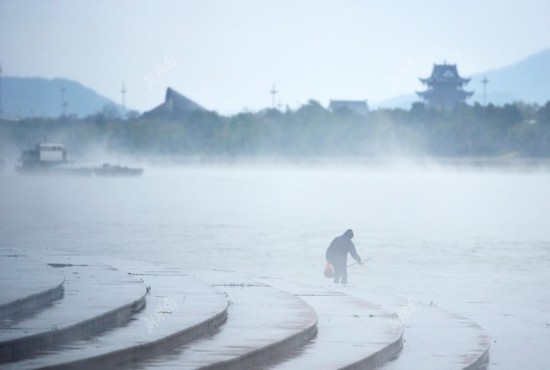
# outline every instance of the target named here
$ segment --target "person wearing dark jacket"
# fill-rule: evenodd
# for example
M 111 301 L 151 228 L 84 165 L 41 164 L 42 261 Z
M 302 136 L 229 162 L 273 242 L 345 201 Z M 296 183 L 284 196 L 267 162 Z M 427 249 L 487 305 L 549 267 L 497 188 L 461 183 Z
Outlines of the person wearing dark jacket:
M 361 265 L 362 261 L 356 250 L 355 246 L 351 240 L 353 238 L 354 234 L 352 230 L 348 229 L 344 234 L 333 239 L 326 251 L 326 260 L 333 266 L 334 272 L 334 282 L 339 283 L 341 278 L 341 284 L 347 284 L 347 257 L 348 253 Z

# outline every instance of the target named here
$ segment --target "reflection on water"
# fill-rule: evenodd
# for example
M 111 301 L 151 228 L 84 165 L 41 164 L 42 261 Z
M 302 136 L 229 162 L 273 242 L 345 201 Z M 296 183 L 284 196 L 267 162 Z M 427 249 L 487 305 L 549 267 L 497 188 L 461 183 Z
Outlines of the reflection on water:
M 19 176 L 5 171 L 0 177 L 0 235 L 3 244 L 23 251 L 58 249 L 100 256 L 108 263 L 109 255 L 172 263 L 184 268 L 224 268 L 265 276 L 281 276 L 313 282 L 321 280 L 325 249 L 332 238 L 352 227 L 360 256 L 374 258 L 365 267 L 350 270 L 351 284 L 369 289 L 382 289 L 414 299 L 436 302 L 449 309 L 470 315 L 494 337 L 498 337 L 500 328 L 514 325 L 516 333 L 510 336 L 519 343 L 541 336 L 550 343 L 548 321 L 550 266 L 550 176 L 547 172 L 509 172 L 414 168 L 381 169 L 357 165 L 308 167 L 275 165 L 257 166 L 234 165 L 230 166 L 188 166 L 171 169 L 148 168 L 142 178 L 119 179 Z M 494 343 L 491 359 L 521 358 L 519 351 L 507 354 Z M 546 354 L 532 354 L 523 361 L 550 361 Z M 491 302 L 490 312 L 486 305 L 478 302 Z

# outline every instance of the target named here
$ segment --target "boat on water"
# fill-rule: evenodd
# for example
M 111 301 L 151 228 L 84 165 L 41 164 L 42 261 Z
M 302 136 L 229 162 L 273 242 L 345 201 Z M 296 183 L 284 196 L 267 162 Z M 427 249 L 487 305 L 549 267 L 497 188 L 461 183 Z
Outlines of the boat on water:
M 112 165 L 105 162 L 100 168 L 94 168 L 94 173 L 99 176 L 139 176 L 145 171 L 141 168 L 133 168 L 125 166 L 117 165 Z
M 23 150 L 22 154 L 15 169 L 18 173 L 49 173 L 62 172 L 63 170 L 69 163 L 67 159 L 67 152 L 63 144 L 42 142 L 37 144 L 32 148 L 27 150 Z
M 15 170 L 19 173 L 24 174 L 62 174 L 88 176 L 92 175 L 105 176 L 139 176 L 145 171 L 141 168 L 133 168 L 125 166 L 113 165 L 106 163 L 98 167 L 82 167 L 76 166 L 67 159 L 67 152 L 63 144 L 55 143 L 43 143 L 36 144 L 33 148 L 23 151 Z

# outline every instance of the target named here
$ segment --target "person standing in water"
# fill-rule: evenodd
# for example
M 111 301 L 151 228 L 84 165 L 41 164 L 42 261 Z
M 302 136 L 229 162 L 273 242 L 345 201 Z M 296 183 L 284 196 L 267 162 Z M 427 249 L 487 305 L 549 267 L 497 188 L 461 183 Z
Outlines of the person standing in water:
M 326 251 L 326 260 L 333 266 L 334 272 L 334 282 L 337 283 L 347 284 L 347 258 L 348 252 L 359 264 L 363 264 L 361 259 L 356 250 L 355 246 L 351 240 L 354 236 L 353 230 L 349 229 L 344 232 L 344 234 L 333 239 Z

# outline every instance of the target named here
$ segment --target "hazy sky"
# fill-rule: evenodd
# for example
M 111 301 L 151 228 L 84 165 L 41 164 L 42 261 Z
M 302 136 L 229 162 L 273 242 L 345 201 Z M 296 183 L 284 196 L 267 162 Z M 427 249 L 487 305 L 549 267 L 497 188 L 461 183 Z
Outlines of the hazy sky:
M 126 83 L 126 104 L 143 112 L 163 102 L 166 87 L 170 86 L 207 108 L 226 114 L 244 110 L 258 110 L 271 105 L 270 90 L 274 82 L 278 91 L 276 102 L 294 108 L 314 98 L 326 106 L 330 99 L 367 99 L 370 103 L 424 89 L 417 78 L 429 76 L 434 62 L 457 63 L 463 76 L 511 64 L 550 46 L 550 0 L 484 0 L 440 1 L 298 0 L 111 1 L 0 1 L 0 62 L 5 76 L 63 77 L 76 80 L 117 102 L 121 101 L 121 86 Z M 480 88 L 478 81 L 472 81 L 468 87 L 472 89 Z

